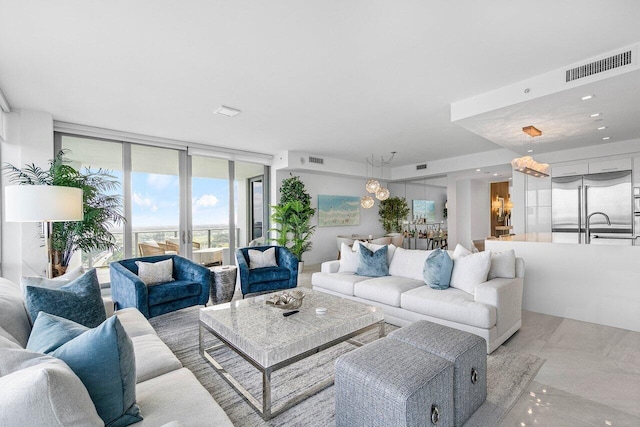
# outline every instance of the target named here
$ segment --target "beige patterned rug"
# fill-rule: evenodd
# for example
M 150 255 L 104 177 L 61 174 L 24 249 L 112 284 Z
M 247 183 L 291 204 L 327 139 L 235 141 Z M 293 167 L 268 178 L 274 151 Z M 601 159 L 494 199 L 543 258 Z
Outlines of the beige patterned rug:
M 159 316 L 150 320 L 159 335 L 186 367 L 190 369 L 213 396 L 236 426 L 334 426 L 334 389 L 330 387 L 267 422 L 262 419 L 213 369 L 198 353 L 198 306 Z M 517 352 L 501 347 L 488 357 L 488 399 L 466 423 L 464 427 L 481 426 L 497 426 L 539 370 L 544 361 L 536 356 Z M 276 372 L 272 376 L 272 396 L 274 408 L 281 401 L 295 395 L 332 374 L 335 360 L 338 356 L 355 348 L 352 344 L 343 343 Z M 230 350 L 218 350 L 215 356 L 229 372 L 237 378 L 255 397 L 261 397 L 261 376 L 256 369 Z M 359 336 L 358 341 L 369 342 L 376 338 L 377 331 L 372 331 Z M 396 328 L 388 324 L 387 333 Z

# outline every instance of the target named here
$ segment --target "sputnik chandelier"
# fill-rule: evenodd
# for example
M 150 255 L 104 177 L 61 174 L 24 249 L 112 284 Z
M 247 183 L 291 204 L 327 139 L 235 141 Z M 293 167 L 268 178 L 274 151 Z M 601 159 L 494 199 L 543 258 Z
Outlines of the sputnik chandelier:
M 369 193 L 375 194 L 376 199 L 383 201 L 389 198 L 390 194 L 389 190 L 381 185 L 377 179 L 373 178 L 368 179 L 365 185 L 365 189 Z M 381 168 L 381 176 L 384 176 L 383 171 L 385 165 L 389 165 L 397 152 L 391 152 L 391 157 L 385 160 L 383 156 L 381 156 L 379 161 L 375 159 L 373 153 L 370 158 L 366 157 L 366 166 L 367 176 L 369 175 L 368 171 L 370 165 L 372 170 L 372 176 L 374 173 L 374 168 Z M 360 203 L 363 208 L 368 209 L 374 206 L 375 200 L 368 194 L 361 198 L 361 202 Z

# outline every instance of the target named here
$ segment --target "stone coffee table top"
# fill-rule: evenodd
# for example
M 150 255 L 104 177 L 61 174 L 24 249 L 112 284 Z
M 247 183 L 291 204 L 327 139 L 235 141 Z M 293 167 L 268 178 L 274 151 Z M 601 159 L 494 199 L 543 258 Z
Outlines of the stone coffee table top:
M 288 311 L 276 308 L 265 303 L 270 296 L 281 291 L 201 309 L 200 314 L 200 322 L 209 327 L 229 343 L 263 367 L 270 367 L 322 345 L 326 344 L 381 321 L 385 318 L 382 309 L 309 289 L 303 288 L 295 288 L 303 291 L 306 295 L 298 313 L 286 317 L 282 314 Z M 326 314 L 315 314 L 318 307 L 328 308 Z

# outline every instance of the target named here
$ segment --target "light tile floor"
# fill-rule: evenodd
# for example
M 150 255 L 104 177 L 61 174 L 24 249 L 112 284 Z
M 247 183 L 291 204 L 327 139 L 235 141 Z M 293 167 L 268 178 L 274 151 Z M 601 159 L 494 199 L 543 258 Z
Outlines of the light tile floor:
M 518 351 L 532 353 L 546 360 L 536 377 L 501 423 L 500 427 L 555 426 L 627 426 L 640 427 L 640 333 L 526 311 L 523 311 L 522 328 L 503 345 Z M 311 273 L 319 271 L 320 265 L 306 265 L 299 279 L 299 286 L 311 287 Z

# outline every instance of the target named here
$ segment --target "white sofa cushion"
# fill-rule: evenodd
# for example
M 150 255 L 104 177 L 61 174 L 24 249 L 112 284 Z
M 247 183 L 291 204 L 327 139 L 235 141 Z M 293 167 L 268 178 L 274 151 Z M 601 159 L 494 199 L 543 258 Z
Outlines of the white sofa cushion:
M 134 349 L 136 368 L 136 384 L 183 367 L 181 363 L 174 354 L 157 335 L 153 334 L 144 335 L 131 338 Z
M 189 369 L 182 368 L 140 383 L 136 387 L 137 402 L 145 419 L 139 423 L 132 424 L 137 427 L 153 427 L 166 424 L 173 420 L 179 420 L 180 425 L 188 426 L 209 425 L 218 427 L 233 426 L 226 414 L 209 393 L 200 383 Z
M 370 278 L 365 276 L 360 276 L 350 273 L 324 273 L 314 273 L 312 277 L 312 285 L 335 292 L 350 296 L 354 296 L 354 284 L 366 280 L 370 280 Z
M 460 323 L 485 329 L 489 329 L 496 325 L 496 307 L 480 303 L 474 301 L 473 295 L 458 289 L 436 290 L 426 286 L 422 286 L 405 292 L 401 296 L 401 308 L 418 313 L 442 319 Z
M 473 295 L 476 286 L 486 281 L 491 263 L 491 251 L 485 251 L 479 253 L 462 256 L 454 257 L 454 264 L 450 282 L 450 286 L 461 290 Z
M 516 259 L 514 249 L 503 252 L 491 252 L 491 264 L 488 276 L 488 280 L 496 278 L 507 278 L 511 279 L 516 277 Z
M 86 389 L 80 380 L 64 362 L 56 358 L 22 349 L 0 349 L 0 419 L 0 425 L 5 427 L 20 426 L 48 426 L 52 425 L 69 426 L 104 426 Z M 58 422 L 53 425 L 53 420 Z
M 424 283 L 423 270 L 425 260 L 432 251 L 418 250 L 408 250 L 397 247 L 389 268 L 389 274 L 392 276 L 403 277 L 417 280 Z
M 400 277 L 386 276 L 359 282 L 354 285 L 354 295 L 357 297 L 377 302 L 396 307 L 400 307 L 402 293 L 417 287 L 425 286 L 424 281 Z

